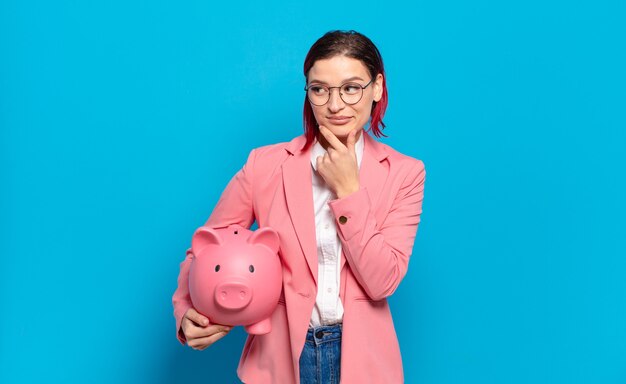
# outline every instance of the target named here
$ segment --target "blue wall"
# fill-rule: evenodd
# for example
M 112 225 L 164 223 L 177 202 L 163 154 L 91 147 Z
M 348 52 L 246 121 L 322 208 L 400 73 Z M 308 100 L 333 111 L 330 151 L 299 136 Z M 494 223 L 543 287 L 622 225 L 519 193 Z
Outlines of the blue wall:
M 236 4 L 232 3 L 100 0 L 55 2 L 4 0 L 0 7 L 0 383 L 110 383 L 233 382 L 244 335 L 239 328 L 210 349 L 199 352 L 177 344 L 171 305 L 178 269 L 194 229 L 205 222 L 228 179 L 240 168 L 251 148 L 292 138 L 301 133 L 302 61 L 310 45 L 327 30 L 355 28 L 371 37 L 382 51 L 387 67 L 390 96 L 385 143 L 426 162 L 428 175 L 424 211 L 408 275 L 391 302 L 403 354 L 407 383 L 626 383 L 626 209 L 625 198 L 626 97 L 625 2 L 604 0 L 580 2 L 424 1 L 402 3 L 361 1 L 348 6 L 335 1 Z

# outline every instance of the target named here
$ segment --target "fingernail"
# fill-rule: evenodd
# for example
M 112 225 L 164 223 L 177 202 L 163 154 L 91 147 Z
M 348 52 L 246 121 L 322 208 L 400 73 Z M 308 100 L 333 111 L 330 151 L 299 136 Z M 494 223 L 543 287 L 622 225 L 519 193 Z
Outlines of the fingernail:
M 208 324 L 208 320 L 207 319 L 203 319 L 202 323 L 203 325 L 207 325 Z

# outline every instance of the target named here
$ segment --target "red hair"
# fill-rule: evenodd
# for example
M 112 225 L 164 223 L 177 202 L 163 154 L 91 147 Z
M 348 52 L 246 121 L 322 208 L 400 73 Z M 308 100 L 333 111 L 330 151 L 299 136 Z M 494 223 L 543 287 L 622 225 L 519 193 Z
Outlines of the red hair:
M 316 41 L 310 49 L 304 61 L 304 75 L 307 80 L 309 71 L 317 60 L 328 59 L 332 57 L 341 55 L 359 60 L 365 65 L 374 81 L 378 74 L 383 75 L 382 96 L 378 102 L 374 102 L 370 117 L 369 131 L 377 137 L 385 136 L 381 130 L 386 127 L 382 120 L 388 103 L 388 96 L 383 61 L 379 51 L 369 38 L 355 31 L 330 31 Z M 310 103 L 305 94 L 303 113 L 304 130 L 306 141 L 303 150 L 309 149 L 320 131 Z

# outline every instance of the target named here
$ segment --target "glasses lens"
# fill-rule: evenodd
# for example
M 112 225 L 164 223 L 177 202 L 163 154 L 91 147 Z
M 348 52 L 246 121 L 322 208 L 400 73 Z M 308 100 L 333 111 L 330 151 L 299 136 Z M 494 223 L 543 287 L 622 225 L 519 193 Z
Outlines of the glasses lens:
M 327 87 L 319 85 L 313 85 L 307 88 L 307 95 L 309 99 L 312 104 L 320 106 L 326 104 L 329 99 L 329 90 Z
M 348 83 L 341 86 L 341 97 L 343 101 L 347 104 L 355 104 L 359 102 L 362 96 L 363 92 L 363 88 L 359 84 L 353 83 Z

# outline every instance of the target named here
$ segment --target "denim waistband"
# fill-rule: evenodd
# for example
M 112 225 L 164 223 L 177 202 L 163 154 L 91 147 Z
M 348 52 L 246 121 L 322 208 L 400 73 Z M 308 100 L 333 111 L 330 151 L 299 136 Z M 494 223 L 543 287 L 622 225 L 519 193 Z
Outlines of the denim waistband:
M 309 328 L 306 337 L 306 341 L 313 343 L 317 345 L 328 342 L 336 341 L 341 339 L 342 329 L 342 324 L 338 324 L 334 325 L 329 325 Z

